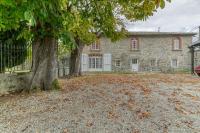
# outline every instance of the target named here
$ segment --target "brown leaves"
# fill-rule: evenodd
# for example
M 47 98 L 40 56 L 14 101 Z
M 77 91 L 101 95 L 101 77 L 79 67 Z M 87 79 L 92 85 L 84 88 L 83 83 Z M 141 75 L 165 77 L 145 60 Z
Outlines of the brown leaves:
M 175 104 L 175 110 L 182 114 L 187 115 L 188 115 L 188 113 L 183 107 L 183 106 L 177 104 L 176 106 Z
M 88 121 L 86 125 L 87 127 L 91 127 L 95 124 L 93 122 L 89 121 Z
M 108 118 L 111 119 L 115 120 L 119 118 L 119 116 L 116 112 L 112 111 L 109 111 L 108 114 Z
M 63 132 L 61 133 L 69 133 L 67 128 L 63 129 Z
M 115 84 L 128 85 L 132 86 L 133 89 L 140 89 L 144 95 L 148 95 L 151 93 L 151 89 L 147 86 L 149 86 L 149 83 L 144 81 L 140 76 L 134 75 L 130 75 L 108 74 L 103 74 L 99 75 L 93 75 L 80 77 L 67 80 L 60 80 L 60 83 L 62 87 L 65 91 L 72 91 L 80 89 L 84 86 L 98 86 L 102 84 Z M 130 96 L 131 94 L 130 90 L 126 90 L 124 89 L 122 93 L 123 93 L 126 95 Z
M 144 111 L 138 110 L 137 112 L 136 110 L 137 116 L 138 114 L 139 119 L 145 119 L 150 117 L 151 115 L 152 114 L 148 111 Z
M 182 95 L 190 98 L 195 101 L 200 101 L 200 97 L 191 95 L 192 94 L 185 93 L 183 94 Z

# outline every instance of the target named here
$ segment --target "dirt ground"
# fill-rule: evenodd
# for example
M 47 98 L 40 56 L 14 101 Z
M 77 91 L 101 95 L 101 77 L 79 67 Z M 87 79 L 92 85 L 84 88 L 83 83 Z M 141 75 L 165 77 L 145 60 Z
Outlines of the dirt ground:
M 22 133 L 20 132 L 31 133 L 169 133 L 200 133 L 200 78 L 184 74 L 98 74 L 96 75 L 90 75 L 67 80 L 65 79 L 59 80 L 63 90 L 43 92 L 39 92 L 32 94 L 23 94 L 4 97 L 0 97 L 0 133 Z

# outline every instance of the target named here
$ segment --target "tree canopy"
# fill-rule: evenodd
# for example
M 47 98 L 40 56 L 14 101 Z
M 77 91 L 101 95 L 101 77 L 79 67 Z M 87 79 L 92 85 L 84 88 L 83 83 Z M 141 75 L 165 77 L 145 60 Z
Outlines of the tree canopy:
M 28 25 L 30 26 L 32 30 L 26 30 L 26 32 L 30 32 L 41 37 L 48 35 L 49 36 L 62 36 L 65 40 L 70 39 L 70 33 L 74 36 L 79 36 L 83 42 L 87 42 L 93 40 L 94 36 L 93 32 L 102 32 L 106 36 L 114 40 L 120 37 L 121 33 L 124 32 L 124 26 L 123 22 L 125 19 L 130 21 L 145 20 L 155 12 L 158 7 L 164 8 L 165 4 L 165 0 L 103 0 L 99 1 L 93 0 L 13 0 L 0 0 L 0 31 L 4 30 L 15 29 L 19 28 L 20 22 L 26 20 Z M 30 35 L 26 33 L 25 35 Z

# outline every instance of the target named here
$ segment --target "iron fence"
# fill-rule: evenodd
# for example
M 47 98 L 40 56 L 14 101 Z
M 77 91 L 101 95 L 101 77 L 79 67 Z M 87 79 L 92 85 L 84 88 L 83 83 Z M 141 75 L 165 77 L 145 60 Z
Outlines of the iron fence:
M 32 46 L 31 44 L 25 45 L 8 45 L 0 43 L 0 73 L 15 73 L 30 72 L 32 65 Z M 58 60 L 57 58 L 58 64 L 57 69 L 58 77 L 64 77 L 68 75 L 69 73 L 69 58 L 68 56 L 60 57 L 58 55 Z
M 31 70 L 32 60 L 32 45 L 10 45 L 2 44 L 1 42 L 0 47 L 0 73 L 8 73 L 19 72 L 23 72 L 30 71 Z

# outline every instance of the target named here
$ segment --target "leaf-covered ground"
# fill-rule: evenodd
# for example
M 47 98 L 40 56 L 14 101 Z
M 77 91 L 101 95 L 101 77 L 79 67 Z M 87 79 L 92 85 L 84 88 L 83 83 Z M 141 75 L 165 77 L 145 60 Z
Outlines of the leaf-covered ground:
M 73 133 L 151 133 L 196 133 L 200 132 L 200 78 L 194 77 L 190 75 L 182 74 L 146 74 L 102 74 L 85 76 L 71 79 L 63 79 L 59 81 L 63 89 L 59 91 L 40 92 L 28 95 L 24 94 L 4 97 L 0 97 L 0 132 L 5 133 L 15 132 L 52 133 L 56 132 Z

